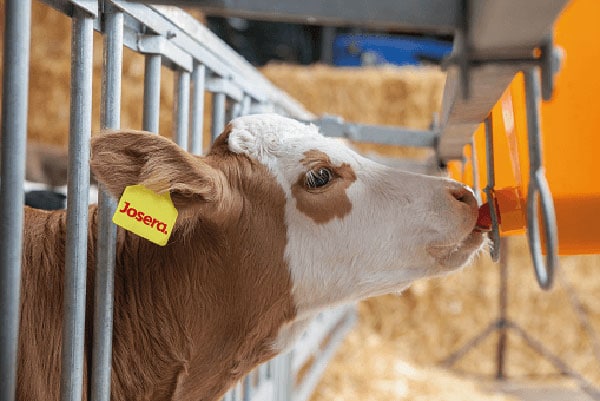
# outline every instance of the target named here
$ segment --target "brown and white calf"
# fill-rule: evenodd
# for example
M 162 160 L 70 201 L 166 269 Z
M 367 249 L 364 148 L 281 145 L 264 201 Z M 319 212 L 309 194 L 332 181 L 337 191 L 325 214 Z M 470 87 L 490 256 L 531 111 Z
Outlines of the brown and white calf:
M 91 164 L 95 177 L 118 197 L 127 185 L 141 184 L 160 193 L 169 191 L 179 214 L 170 242 L 164 248 L 119 229 L 115 289 L 112 400 L 215 400 L 248 371 L 286 348 L 311 318 L 324 308 L 402 289 L 416 279 L 445 273 L 464 265 L 481 246 L 482 234 L 474 229 L 478 205 L 469 190 L 453 181 L 396 171 L 363 158 L 339 142 L 322 136 L 315 127 L 273 115 L 255 115 L 232 120 L 206 157 L 193 157 L 168 140 L 151 134 L 130 131 L 101 134 L 93 138 Z M 18 393 L 18 400 L 57 400 L 59 396 L 65 229 L 65 213 L 27 210 L 24 247 Z M 91 206 L 89 220 L 86 355 L 86 388 L 89 381 L 93 287 L 97 217 L 97 207 Z

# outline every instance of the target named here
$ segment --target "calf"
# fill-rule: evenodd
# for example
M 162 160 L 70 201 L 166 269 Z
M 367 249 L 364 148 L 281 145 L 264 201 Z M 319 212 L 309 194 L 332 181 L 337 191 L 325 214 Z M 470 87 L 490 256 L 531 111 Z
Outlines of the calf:
M 215 400 L 252 368 L 283 351 L 316 313 L 329 307 L 403 289 L 415 279 L 446 273 L 465 264 L 482 244 L 482 233 L 474 229 L 478 208 L 470 190 L 453 181 L 396 171 L 365 159 L 337 141 L 323 137 L 315 127 L 274 115 L 255 115 L 232 120 L 205 158 L 192 156 L 167 139 L 146 133 L 130 131 L 106 133 L 93 137 L 91 167 L 97 179 L 117 198 L 128 185 L 141 184 L 159 193 L 169 192 L 179 215 L 168 245 L 161 247 L 131 233 L 119 229 L 116 261 L 112 388 L 112 400 Z M 65 229 L 65 211 L 43 212 L 27 208 L 25 220 L 18 400 L 57 400 L 59 391 Z M 97 218 L 97 208 L 91 205 L 88 227 L 88 270 L 85 393 L 89 390 L 92 307 Z

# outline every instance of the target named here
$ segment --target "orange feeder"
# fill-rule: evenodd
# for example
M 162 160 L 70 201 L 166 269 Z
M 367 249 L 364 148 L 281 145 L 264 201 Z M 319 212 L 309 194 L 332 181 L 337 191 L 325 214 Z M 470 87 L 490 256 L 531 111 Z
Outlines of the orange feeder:
M 600 34 L 600 25 L 595 21 L 600 12 L 600 3 L 596 0 L 574 0 L 564 11 L 555 26 L 554 43 L 565 51 L 562 69 L 556 77 L 553 100 L 541 104 L 541 123 L 543 162 L 547 179 L 554 201 L 558 232 L 558 250 L 560 255 L 600 253 L 600 180 L 595 172 L 600 144 L 600 79 L 596 69 L 600 62 L 600 49 L 596 42 Z M 529 176 L 529 161 L 527 135 L 527 123 L 523 74 L 518 74 L 492 111 L 495 182 L 495 195 L 501 217 L 500 232 L 502 236 L 524 234 L 527 223 L 526 204 Z M 449 163 L 448 170 L 451 176 L 466 183 L 481 189 L 487 185 L 485 132 L 482 124 L 473 136 L 477 170 L 473 169 L 472 145 L 464 146 L 464 160 Z

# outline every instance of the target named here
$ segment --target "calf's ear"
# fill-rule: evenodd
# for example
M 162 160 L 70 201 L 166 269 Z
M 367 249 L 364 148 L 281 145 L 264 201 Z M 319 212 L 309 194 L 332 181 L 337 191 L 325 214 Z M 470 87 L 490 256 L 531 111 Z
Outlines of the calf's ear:
M 180 212 L 201 202 L 217 203 L 222 195 L 223 179 L 220 173 L 197 157 L 191 155 L 170 140 L 148 132 L 124 130 L 122 131 L 105 131 L 93 137 L 91 143 L 91 169 L 97 180 L 115 197 L 120 197 L 126 186 L 140 184 L 158 193 L 170 192 L 174 205 Z

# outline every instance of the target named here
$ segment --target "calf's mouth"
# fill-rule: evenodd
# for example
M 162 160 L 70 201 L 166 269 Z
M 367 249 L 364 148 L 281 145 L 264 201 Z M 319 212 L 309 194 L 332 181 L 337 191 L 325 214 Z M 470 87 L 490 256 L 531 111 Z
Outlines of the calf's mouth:
M 485 237 L 482 231 L 475 227 L 469 233 L 458 241 L 449 243 L 438 244 L 431 244 L 427 247 L 427 251 L 436 261 L 441 268 L 448 269 L 453 269 L 461 267 L 465 264 L 481 249 L 483 244 L 485 241 Z

